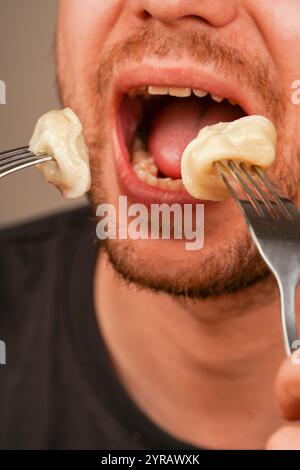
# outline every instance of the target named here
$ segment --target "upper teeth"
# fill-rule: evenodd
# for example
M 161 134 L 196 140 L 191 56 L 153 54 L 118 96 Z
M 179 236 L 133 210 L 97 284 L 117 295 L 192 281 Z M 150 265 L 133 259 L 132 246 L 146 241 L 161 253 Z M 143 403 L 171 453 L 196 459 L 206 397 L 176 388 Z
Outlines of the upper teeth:
M 151 95 L 168 95 L 178 97 L 189 97 L 192 93 L 196 96 L 201 98 L 207 96 L 208 92 L 204 90 L 200 89 L 193 89 L 186 87 L 175 87 L 155 86 L 148 86 L 148 93 Z M 211 93 L 211 98 L 218 103 L 222 102 L 225 98 Z M 236 104 L 233 100 L 229 100 L 231 104 Z
M 218 97 L 220 96 L 214 95 L 212 94 L 211 96 L 213 100 L 219 103 L 223 101 L 224 98 L 222 97 Z
M 193 89 L 193 93 L 198 97 L 205 97 L 208 93 L 209 92 L 199 89 Z
M 148 93 L 152 95 L 167 95 L 169 93 L 169 89 L 168 87 L 156 86 L 149 86 L 148 89 Z
M 187 97 L 191 95 L 191 89 L 189 88 L 174 87 L 170 87 L 168 90 L 169 95 L 179 97 Z

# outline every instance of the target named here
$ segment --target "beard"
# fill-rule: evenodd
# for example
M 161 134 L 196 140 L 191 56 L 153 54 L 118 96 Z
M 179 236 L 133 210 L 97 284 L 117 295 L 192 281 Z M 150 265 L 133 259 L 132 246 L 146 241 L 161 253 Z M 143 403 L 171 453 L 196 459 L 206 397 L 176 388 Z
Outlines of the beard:
M 256 58 L 252 63 L 235 50 L 218 43 L 206 33 L 184 32 L 175 36 L 167 34 L 147 26 L 140 28 L 121 43 L 117 43 L 101 54 L 98 68 L 85 77 L 88 91 L 84 100 L 67 91 L 71 86 L 64 83 L 62 72 L 59 76 L 60 89 L 63 102 L 74 109 L 82 121 L 90 156 L 92 182 L 89 198 L 94 216 L 99 204 L 108 203 L 117 207 L 119 190 L 114 163 L 114 153 L 110 126 L 111 86 L 115 68 L 129 61 L 139 62 L 148 57 L 155 57 L 161 60 L 168 57 L 176 58 L 187 57 L 199 63 L 211 64 L 216 69 L 229 76 L 234 72 L 238 76 L 241 83 L 246 83 L 259 94 L 264 104 L 264 108 L 279 130 L 279 143 L 277 151 L 280 156 L 272 169 L 272 176 L 284 192 L 292 199 L 296 199 L 299 180 L 299 164 L 293 173 L 288 169 L 300 159 L 294 145 L 282 165 L 282 155 L 288 138 L 285 126 L 285 97 L 275 73 Z M 238 211 L 231 201 L 226 207 L 233 219 L 225 228 L 226 238 L 222 237 L 222 222 L 215 228 L 219 235 L 215 243 L 215 235 L 198 254 L 184 252 L 175 240 L 129 240 L 107 239 L 101 242 L 101 246 L 105 251 L 115 271 L 127 282 L 141 288 L 173 295 L 200 299 L 231 293 L 247 287 L 266 278 L 270 273 L 254 246 Z M 108 117 L 99 124 L 99 115 Z M 232 227 L 236 222 L 236 231 Z M 209 232 L 208 241 L 212 237 Z

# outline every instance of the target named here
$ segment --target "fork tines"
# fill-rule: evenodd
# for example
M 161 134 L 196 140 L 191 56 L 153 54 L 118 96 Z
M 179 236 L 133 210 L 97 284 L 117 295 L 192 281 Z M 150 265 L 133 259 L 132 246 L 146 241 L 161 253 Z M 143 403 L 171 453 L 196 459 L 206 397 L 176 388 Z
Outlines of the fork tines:
M 249 167 L 245 162 L 236 162 L 232 160 L 216 162 L 219 173 L 232 196 L 238 202 L 246 198 L 251 203 L 257 214 L 261 217 L 268 215 L 275 219 L 284 217 L 287 220 L 293 220 L 294 211 L 296 210 L 293 204 L 288 198 L 279 196 L 278 191 L 273 182 L 267 178 L 263 170 L 257 166 Z M 229 180 L 231 176 L 241 185 L 238 188 Z
M 5 151 L 1 151 L 0 154 L 0 159 L 1 159 L 3 155 L 3 157 L 7 156 L 20 154 L 25 153 L 29 151 L 29 147 L 27 146 L 23 147 L 20 147 L 13 149 Z
M 32 152 L 30 150 L 28 146 L 25 146 L 6 151 L 0 151 L 0 178 L 19 170 L 25 168 L 41 163 L 52 160 L 52 156 L 46 155 L 36 155 Z

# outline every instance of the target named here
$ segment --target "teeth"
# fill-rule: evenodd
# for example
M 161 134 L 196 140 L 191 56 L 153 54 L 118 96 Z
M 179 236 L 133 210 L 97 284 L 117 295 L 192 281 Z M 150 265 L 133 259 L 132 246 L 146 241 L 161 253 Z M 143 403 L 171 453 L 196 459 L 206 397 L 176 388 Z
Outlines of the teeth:
M 149 86 L 148 89 L 148 93 L 152 95 L 166 95 L 170 92 L 169 91 L 168 87 L 156 86 Z
M 166 95 L 168 94 L 172 96 L 179 97 L 189 97 L 191 94 L 191 90 L 190 88 L 178 87 L 173 87 L 153 86 L 149 86 L 148 89 L 148 93 L 151 95 Z
M 169 90 L 169 95 L 177 97 L 189 97 L 191 94 L 191 89 L 189 88 L 174 87 L 170 87 Z
M 144 150 L 142 158 L 142 151 L 138 151 L 137 154 L 133 153 L 132 164 L 133 169 L 138 178 L 142 181 L 152 186 L 158 187 L 162 189 L 177 190 L 183 190 L 183 184 L 181 179 L 173 180 L 169 177 L 163 178 L 158 178 L 158 169 L 155 163 L 153 158 Z
M 158 180 L 156 177 L 149 173 L 147 173 L 146 178 L 146 182 L 150 185 L 155 185 Z
M 141 169 L 135 167 L 134 169 L 136 174 L 140 180 L 145 181 L 146 181 L 147 173 Z
M 158 172 L 158 168 L 157 167 L 154 163 L 149 166 L 149 171 L 153 176 L 157 177 Z
M 143 157 L 138 160 L 135 157 L 132 162 L 133 168 L 136 170 L 141 170 L 152 175 L 156 177 L 158 173 L 158 169 L 153 160 L 153 158 L 147 158 Z
M 187 97 L 191 96 L 191 93 L 200 98 L 202 98 L 208 95 L 207 91 L 200 89 L 193 89 L 186 87 L 176 87 L 154 86 L 148 86 L 147 90 L 149 95 L 168 95 L 176 97 Z M 225 98 L 211 93 L 211 97 L 215 102 L 221 103 Z M 232 100 L 228 99 L 229 103 L 233 105 L 238 104 Z M 143 92 L 146 93 L 146 91 Z M 141 95 L 141 90 L 140 93 Z
M 217 102 L 219 103 L 223 101 L 225 99 L 222 97 L 220 97 L 216 95 L 211 94 L 212 99 Z
M 234 106 L 238 104 L 233 100 L 229 99 L 228 98 L 228 102 L 232 105 Z
M 207 96 L 208 92 L 200 89 L 193 89 L 193 91 L 194 95 L 201 98 Z
M 180 190 L 184 188 L 183 184 L 182 179 L 176 179 L 178 180 L 173 180 L 172 182 L 172 186 L 175 188 L 173 189 Z

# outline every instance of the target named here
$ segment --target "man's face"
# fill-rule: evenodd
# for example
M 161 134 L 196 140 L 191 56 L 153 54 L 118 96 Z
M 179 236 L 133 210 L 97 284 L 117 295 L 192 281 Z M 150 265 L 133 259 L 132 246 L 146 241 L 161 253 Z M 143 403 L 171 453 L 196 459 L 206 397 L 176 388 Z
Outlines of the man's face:
M 163 0 L 61 0 L 59 14 L 57 51 L 59 84 L 64 105 L 73 108 L 83 123 L 86 140 L 89 148 L 92 176 L 91 200 L 94 207 L 103 202 L 112 203 L 117 209 L 119 195 L 127 195 L 130 203 L 190 203 L 188 196 L 174 180 L 180 178 L 180 155 L 187 142 L 193 138 L 202 127 L 221 121 L 230 121 L 246 114 L 260 114 L 272 119 L 278 131 L 277 160 L 271 172 L 281 187 L 296 201 L 298 196 L 300 172 L 300 134 L 298 128 L 300 107 L 292 103 L 292 82 L 300 78 L 300 6 L 298 0 Z M 143 286 L 179 295 L 204 296 L 235 290 L 265 276 L 266 270 L 251 245 L 242 217 L 231 199 L 219 203 L 205 202 L 205 247 L 199 251 L 186 251 L 185 240 L 108 240 L 105 245 L 111 261 L 124 277 Z M 210 92 L 205 98 L 197 97 L 148 96 L 148 86 L 202 90 Z M 151 176 L 150 157 L 155 161 L 154 173 L 158 170 L 159 181 Z M 213 100 L 211 94 L 226 98 L 220 103 Z M 134 162 L 139 164 L 138 176 L 132 167 Z M 228 100 L 235 101 L 237 105 L 230 104 Z

